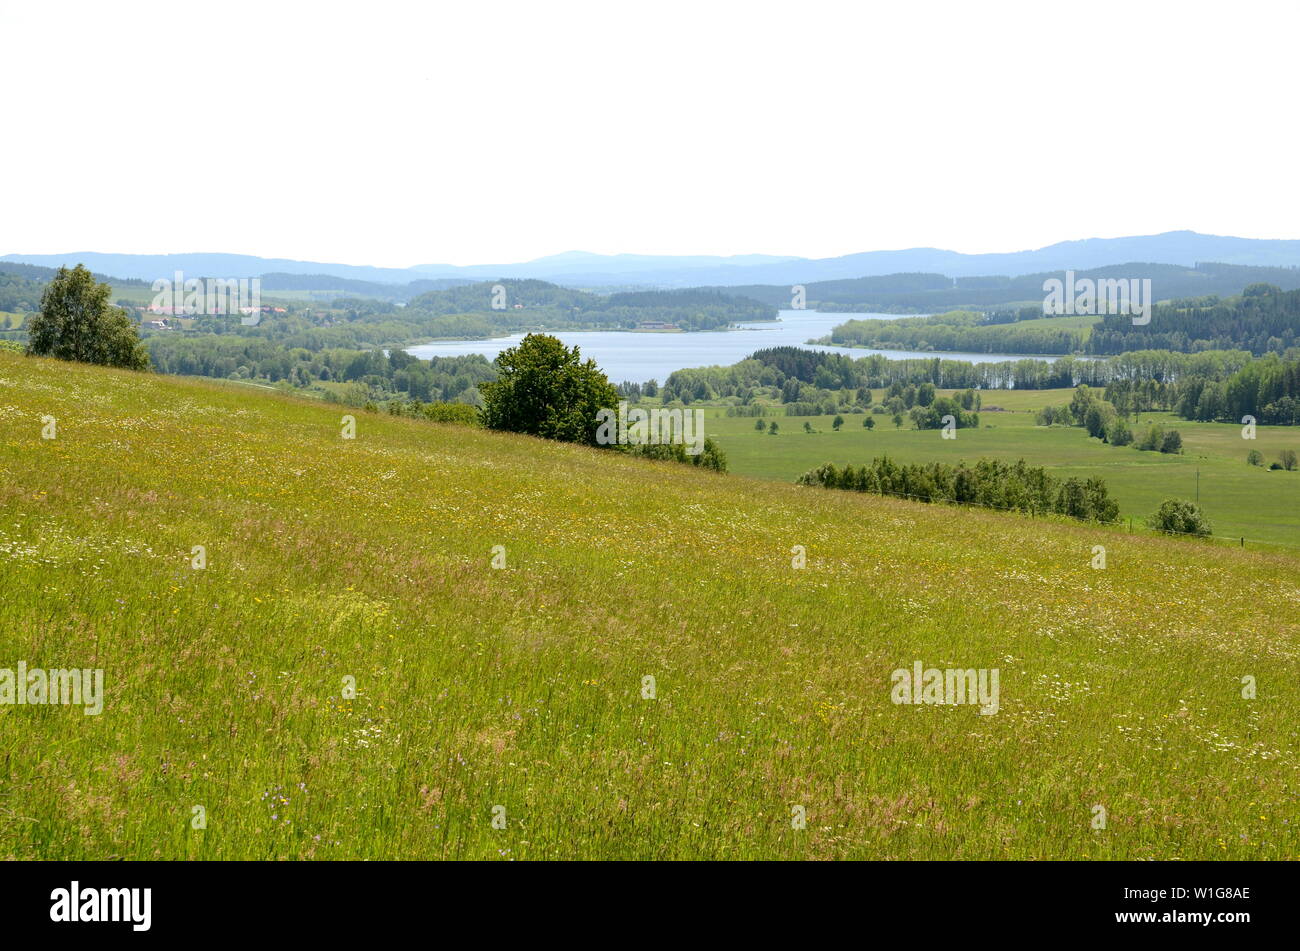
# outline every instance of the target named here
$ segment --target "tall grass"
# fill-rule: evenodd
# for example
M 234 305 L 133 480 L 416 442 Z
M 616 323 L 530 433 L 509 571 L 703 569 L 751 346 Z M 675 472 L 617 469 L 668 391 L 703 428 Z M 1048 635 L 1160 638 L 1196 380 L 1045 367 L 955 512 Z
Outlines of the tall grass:
M 72 707 L 0 706 L 0 856 L 22 858 L 1297 858 L 1300 559 L 1067 523 L 807 489 L 518 437 L 356 411 L 356 439 L 341 439 L 340 408 L 239 388 L 0 355 L 0 666 L 103 667 L 108 686 L 101 716 Z M 1001 670 L 1001 711 L 891 703 L 890 672 L 913 664 Z M 57 438 L 41 439 L 41 416 L 57 418 Z M 1257 698 L 1241 697 L 1245 675 L 1257 678 Z M 1107 568 L 1092 569 L 1095 545 L 1106 547 Z M 206 569 L 191 568 L 194 546 L 205 546 Z M 807 828 L 792 828 L 792 807 L 804 806 Z M 494 545 L 505 546 L 505 567 L 491 567 Z M 1106 808 L 1106 828 L 1093 829 L 1094 806 Z

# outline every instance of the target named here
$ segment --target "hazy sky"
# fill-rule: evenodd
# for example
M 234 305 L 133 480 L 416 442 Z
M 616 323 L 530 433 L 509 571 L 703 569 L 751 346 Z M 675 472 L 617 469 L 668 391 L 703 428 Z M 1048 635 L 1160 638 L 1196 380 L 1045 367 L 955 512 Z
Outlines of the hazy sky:
M 1300 4 L 1287 2 L 878 3 L 754 2 L 541 2 L 157 3 L 0 0 L 0 71 L 5 97 L 0 199 L 0 253 L 221 251 L 386 266 L 509 262 L 574 249 L 599 252 L 830 255 L 928 245 L 970 252 L 1019 250 L 1068 239 L 1187 229 L 1252 237 L 1300 237 L 1294 53 Z

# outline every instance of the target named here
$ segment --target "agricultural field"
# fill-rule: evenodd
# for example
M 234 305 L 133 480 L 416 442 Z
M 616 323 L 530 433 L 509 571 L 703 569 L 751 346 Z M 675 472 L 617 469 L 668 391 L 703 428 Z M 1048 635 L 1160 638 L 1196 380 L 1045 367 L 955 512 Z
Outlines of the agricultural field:
M 1132 427 L 1138 434 L 1154 421 L 1181 432 L 1185 453 L 1169 455 L 1103 444 L 1078 427 L 1036 427 L 1035 413 L 1047 405 L 1068 405 L 1073 390 L 982 391 L 981 428 L 957 430 L 955 439 L 943 440 L 938 430 L 912 430 L 908 419 L 896 430 L 889 415 L 870 414 L 876 425 L 873 431 L 863 429 L 863 415 L 845 415 L 842 431 L 832 431 L 833 416 L 765 418 L 780 423 L 778 436 L 757 432 L 754 418 L 728 417 L 717 407 L 707 409 L 707 431 L 725 448 L 732 473 L 791 482 L 804 472 L 825 462 L 861 464 L 883 454 L 900 462 L 971 461 L 984 457 L 1042 465 L 1061 478 L 1103 476 L 1126 521 L 1132 517 L 1135 527 L 1166 498 L 1197 499 L 1199 470 L 1199 501 L 1218 537 L 1300 547 L 1300 472 L 1270 471 L 1266 468 L 1284 448 L 1300 451 L 1300 428 L 1259 425 L 1254 441 L 1243 439 L 1240 425 L 1186 421 L 1168 413 L 1143 413 Z M 1265 467 L 1248 466 L 1246 456 L 1252 448 L 1264 456 Z M 802 427 L 807 420 L 818 431 L 809 435 Z M 872 391 L 877 403 L 884 394 Z
M 1030 518 L 789 485 L 809 465 L 884 449 L 903 458 L 1016 454 L 1039 439 L 1065 454 L 1064 468 L 1103 468 L 1127 507 L 1148 505 L 1123 487 L 1130 466 L 1182 496 L 1187 466 L 1203 452 L 1202 488 L 1234 466 L 1254 489 L 1239 508 L 1271 506 L 1292 474 L 1253 472 L 1228 458 L 1216 430 L 1182 425 L 1190 455 L 1178 460 L 1089 445 L 1079 430 L 1032 431 L 1032 416 L 985 414 L 991 426 L 943 445 L 937 434 L 860 430 L 807 436 L 783 416 L 780 437 L 752 435 L 753 419 L 717 420 L 733 475 L 517 436 L 356 411 L 353 439 L 338 407 L 234 385 L 97 368 L 0 353 L 0 667 L 103 669 L 102 711 L 0 703 L 0 857 L 19 859 L 471 858 L 1300 859 L 1300 553 L 1168 538 L 1064 520 Z M 999 671 L 997 708 L 893 703 L 892 673 L 916 665 Z M 1285 441 L 1261 430 L 1260 448 Z

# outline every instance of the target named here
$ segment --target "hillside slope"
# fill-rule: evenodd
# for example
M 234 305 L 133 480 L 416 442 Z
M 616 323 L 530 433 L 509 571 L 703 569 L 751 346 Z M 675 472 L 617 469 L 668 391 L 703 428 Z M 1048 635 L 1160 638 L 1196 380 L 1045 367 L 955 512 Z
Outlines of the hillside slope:
M 1299 858 L 1300 559 L 1097 528 L 774 484 L 518 437 L 357 412 L 355 440 L 340 438 L 340 408 L 194 381 L 0 355 L 0 666 L 104 668 L 104 712 L 92 717 L 73 707 L 0 705 L 0 856 L 24 858 L 569 858 Z M 1000 669 L 1000 710 L 891 703 L 891 670 L 924 666 Z M 1106 546 L 1107 568 L 1091 569 L 1094 545 Z M 56 418 L 57 437 L 42 440 L 43 416 Z M 1242 699 L 1245 675 L 1257 679 L 1258 697 Z M 792 567 L 792 547 L 805 546 L 807 567 Z M 206 568 L 191 568 L 194 546 L 205 547 Z M 505 546 L 505 568 L 491 567 L 494 545 Z M 793 807 L 805 808 L 807 828 L 792 828 Z

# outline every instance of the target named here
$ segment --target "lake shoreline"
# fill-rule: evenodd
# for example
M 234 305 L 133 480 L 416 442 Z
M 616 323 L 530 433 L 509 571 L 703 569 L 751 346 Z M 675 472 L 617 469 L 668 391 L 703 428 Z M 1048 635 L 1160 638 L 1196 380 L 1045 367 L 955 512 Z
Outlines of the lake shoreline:
M 759 350 L 788 347 L 816 352 L 847 353 L 862 356 L 878 353 L 892 360 L 940 358 L 975 363 L 999 363 L 1027 359 L 1060 359 L 1059 355 L 1039 358 L 1016 354 L 996 354 L 917 352 L 819 344 L 808 341 L 827 337 L 835 327 L 843 323 L 847 315 L 806 310 L 782 310 L 777 320 L 745 321 L 724 329 L 704 331 L 646 332 L 595 329 L 523 331 L 491 337 L 465 338 L 406 345 L 401 349 L 421 359 L 478 354 L 491 361 L 504 350 L 517 344 L 529 333 L 548 333 L 560 339 L 567 346 L 580 348 L 583 358 L 593 358 L 611 380 L 645 382 L 653 379 L 662 383 L 676 370 L 735 365 Z M 879 319 L 895 319 L 901 315 L 877 314 Z

